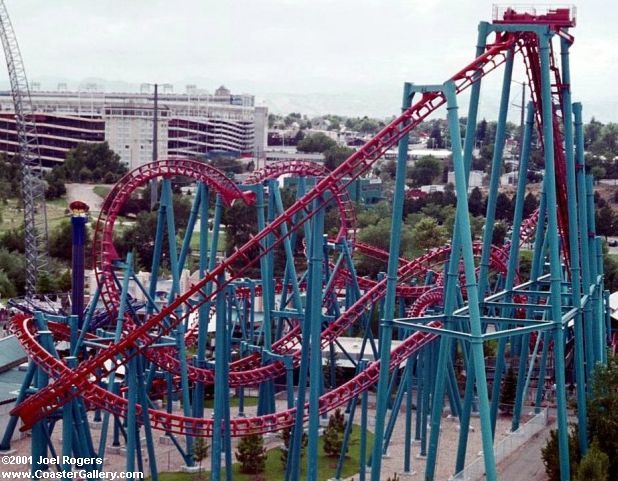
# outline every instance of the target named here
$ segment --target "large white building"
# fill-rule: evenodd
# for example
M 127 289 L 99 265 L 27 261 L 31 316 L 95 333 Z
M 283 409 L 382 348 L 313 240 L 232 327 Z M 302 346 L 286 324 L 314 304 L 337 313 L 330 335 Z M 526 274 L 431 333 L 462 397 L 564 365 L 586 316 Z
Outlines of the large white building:
M 60 91 L 32 91 L 32 101 L 36 115 L 37 131 L 43 165 L 50 167 L 64 161 L 67 151 L 81 142 L 107 142 L 128 166 L 132 168 L 152 160 L 153 145 L 154 97 L 153 92 L 131 93 L 112 93 L 91 90 L 74 92 Z M 266 107 L 255 106 L 254 97 L 247 94 L 235 95 L 223 86 L 211 94 L 188 85 L 185 94 L 174 94 L 167 89 L 158 94 L 158 159 L 175 155 L 202 156 L 213 151 L 243 156 L 261 156 L 265 150 L 268 122 L 268 111 Z M 0 151 L 11 155 L 18 150 L 12 98 L 10 92 L 0 92 Z

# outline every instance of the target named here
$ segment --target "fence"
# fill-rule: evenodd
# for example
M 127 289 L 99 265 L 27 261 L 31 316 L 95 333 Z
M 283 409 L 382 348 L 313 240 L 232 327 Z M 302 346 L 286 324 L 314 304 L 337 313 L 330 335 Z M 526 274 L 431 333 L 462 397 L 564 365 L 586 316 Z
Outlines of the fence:
M 494 446 L 494 452 L 496 463 L 499 463 L 532 438 L 536 434 L 542 430 L 547 424 L 547 408 L 543 408 L 540 412 L 532 417 L 529 421 L 522 425 L 517 431 L 511 432 Z M 482 478 L 485 473 L 484 457 L 481 455 L 472 462 L 461 471 L 455 475 L 450 477 L 448 481 L 476 481 Z

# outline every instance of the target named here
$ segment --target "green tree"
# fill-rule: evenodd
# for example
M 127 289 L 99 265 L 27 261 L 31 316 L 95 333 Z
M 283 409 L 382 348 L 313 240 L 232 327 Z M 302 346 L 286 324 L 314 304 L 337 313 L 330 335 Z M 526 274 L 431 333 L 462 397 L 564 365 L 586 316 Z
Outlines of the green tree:
M 593 176 L 595 180 L 602 179 L 606 177 L 606 170 L 604 167 L 600 166 L 596 165 L 598 166 L 593 166 L 590 170 L 590 172 Z
M 336 145 L 324 151 L 325 162 L 324 163 L 325 167 L 330 170 L 334 170 L 336 168 L 354 153 L 354 149 L 342 146 Z
M 505 223 L 501 221 L 499 221 L 494 224 L 492 234 L 492 244 L 499 246 L 503 246 L 507 233 L 507 227 Z
M 551 430 L 549 438 L 546 445 L 541 449 L 541 455 L 549 481 L 560 481 L 560 465 L 559 458 L 558 435 L 557 430 Z M 568 440 L 570 468 L 570 473 L 575 473 L 580 459 L 578 439 L 578 433 L 577 426 L 573 425 L 569 431 Z
M 415 249 L 425 250 L 441 246 L 446 242 L 447 236 L 446 229 L 442 226 L 440 226 L 436 220 L 428 217 L 423 217 L 414 227 L 412 233 L 412 241 Z
M 523 216 L 524 219 L 530 216 L 538 206 L 538 201 L 535 195 L 531 191 L 524 197 Z
M 323 433 L 323 450 L 328 457 L 338 457 L 341 451 L 343 444 L 343 436 L 345 428 L 345 423 L 344 416 L 338 408 L 329 418 L 329 422 Z
M 374 225 L 369 225 L 358 232 L 358 237 L 359 241 L 372 245 L 388 252 L 390 245 L 390 240 L 391 220 L 389 216 L 381 219 Z M 368 275 L 374 277 L 381 271 L 385 271 L 386 265 L 384 261 L 361 255 L 357 267 L 358 271 L 360 275 Z M 409 225 L 403 225 L 401 232 L 401 254 L 407 257 L 412 255 L 413 244 L 412 239 L 412 230 Z
M 609 478 L 609 456 L 599 448 L 598 442 L 593 442 L 585 456 L 582 459 L 577 469 L 577 473 L 573 479 L 576 481 L 607 481 Z
M 586 149 L 590 149 L 595 142 L 600 138 L 601 132 L 603 128 L 603 124 L 592 117 L 590 123 L 585 125 L 584 130 L 584 144 Z
M 599 137 L 591 143 L 590 150 L 594 155 L 602 156 L 609 160 L 613 159 L 618 153 L 618 124 L 614 123 L 610 123 L 602 127 Z
M 507 194 L 503 193 L 499 193 L 496 199 L 496 206 L 495 215 L 496 219 L 503 220 L 510 222 L 512 219 L 514 210 L 514 206 L 512 200 Z
M 510 365 L 505 377 L 502 382 L 500 397 L 501 409 L 505 412 L 509 414 L 512 412 L 516 396 L 517 380 L 514 370 L 512 365 Z
M 49 234 L 49 242 L 50 256 L 67 261 L 71 261 L 72 257 L 72 226 L 70 220 L 63 220 L 62 222 L 53 228 Z M 89 253 L 92 240 L 90 232 L 86 229 L 86 245 L 85 249 L 86 253 Z
M 214 167 L 220 170 L 229 175 L 242 173 L 244 169 L 242 163 L 237 159 L 233 157 L 227 156 L 216 156 L 211 159 L 209 163 Z
M 607 237 L 615 234 L 617 230 L 618 219 L 615 213 L 609 205 L 605 205 L 599 209 L 596 209 L 595 216 L 595 222 L 596 226 L 597 234 Z
M 198 462 L 199 472 L 199 479 L 203 479 L 202 472 L 202 463 L 204 459 L 208 456 L 209 449 L 209 445 L 207 443 L 204 438 L 197 438 L 193 446 L 193 461 Z
M 613 480 L 618 479 L 618 389 L 618 357 L 608 357 L 607 364 L 597 364 L 592 375 L 590 396 L 587 404 L 588 422 L 588 438 L 598 440 L 600 450 L 609 456 L 609 479 Z
M 81 143 L 76 147 L 68 151 L 65 162 L 60 166 L 53 169 L 58 176 L 63 177 L 72 182 L 80 182 L 92 180 L 96 182 L 102 181 L 105 176 L 109 173 L 114 174 L 114 182 L 127 172 L 127 167 L 120 160 L 120 156 L 111 150 L 107 142 L 101 143 Z
M 322 133 L 318 133 L 309 135 L 304 138 L 299 142 L 297 146 L 297 150 L 301 152 L 312 153 L 324 153 L 329 149 L 337 146 L 336 141 L 326 135 Z
M 487 172 L 490 170 L 493 157 L 494 147 L 494 143 L 489 143 L 482 146 L 479 151 L 480 158 L 481 158 L 485 166 L 485 171 Z
M 62 273 L 56 282 L 56 287 L 58 292 L 67 292 L 71 290 L 72 285 L 71 270 L 67 269 L 62 272 Z
M 13 283 L 9 278 L 6 272 L 0 270 L 0 298 L 6 299 L 14 297 L 18 294 Z
M 14 251 L 10 251 L 5 248 L 0 248 L 0 271 L 5 273 L 15 290 L 17 295 L 22 295 L 25 291 L 25 259 L 22 253 Z
M 488 125 L 487 121 L 483 118 L 483 120 L 477 124 L 476 135 L 476 142 L 481 143 L 485 143 L 487 140 L 487 125 Z
M 374 134 L 378 132 L 384 125 L 384 123 L 380 121 L 374 119 L 370 119 L 366 116 L 361 119 L 357 126 L 357 130 L 361 133 L 368 134 Z
M 444 143 L 440 126 L 439 122 L 434 122 L 430 135 L 430 142 L 429 146 L 432 148 L 444 148 Z
M 485 213 L 485 206 L 483 198 L 481 191 L 478 187 L 474 187 L 471 192 L 468 199 L 468 209 L 471 214 L 475 216 L 483 216 Z
M 39 272 L 37 278 L 37 284 L 36 289 L 38 293 L 43 294 L 47 294 L 56 292 L 57 290 L 53 279 L 48 272 Z
M 433 156 L 429 155 L 420 158 L 409 171 L 408 177 L 411 179 L 414 186 L 419 186 L 432 184 L 433 180 L 440 175 L 442 169 L 440 161 Z
M 262 435 L 258 434 L 251 434 L 241 438 L 236 451 L 236 457 L 241 465 L 240 468 L 241 473 L 248 474 L 257 474 L 263 472 L 265 468 L 266 458 L 266 449 L 265 449 Z
M 64 180 L 57 170 L 53 170 L 43 176 L 46 183 L 46 187 L 45 194 L 46 199 L 54 199 L 62 197 L 66 192 L 66 188 Z
M 396 176 L 396 162 L 393 160 L 389 160 L 384 163 L 384 167 L 383 169 L 385 173 L 387 173 L 390 179 L 394 180 Z

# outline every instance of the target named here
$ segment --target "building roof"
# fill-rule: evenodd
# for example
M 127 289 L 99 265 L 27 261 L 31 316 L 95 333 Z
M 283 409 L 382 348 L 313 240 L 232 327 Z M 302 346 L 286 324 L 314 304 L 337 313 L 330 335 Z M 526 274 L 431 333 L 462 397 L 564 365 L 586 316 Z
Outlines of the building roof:
M 27 360 L 27 356 L 15 335 L 11 335 L 0 339 L 0 373 L 5 372 L 23 363 Z
M 7 371 L 0 373 L 0 405 L 12 402 L 16 399 L 26 374 L 26 371 L 19 368 L 14 368 Z

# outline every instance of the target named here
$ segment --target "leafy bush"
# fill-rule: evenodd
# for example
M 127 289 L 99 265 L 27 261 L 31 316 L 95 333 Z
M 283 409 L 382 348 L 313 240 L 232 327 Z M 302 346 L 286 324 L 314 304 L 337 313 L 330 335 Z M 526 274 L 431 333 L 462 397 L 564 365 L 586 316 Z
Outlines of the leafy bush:
M 263 472 L 265 468 L 266 458 L 267 458 L 262 435 L 258 434 L 252 434 L 241 438 L 236 451 L 236 459 L 241 463 L 240 472 L 246 474 L 257 474 Z
M 598 442 L 595 441 L 590 447 L 586 455 L 582 459 L 577 471 L 574 481 L 607 481 L 609 478 L 609 456 L 600 450 Z
M 343 435 L 345 428 L 345 422 L 344 417 L 340 410 L 338 409 L 330 416 L 328 425 L 324 431 L 323 436 L 324 443 L 323 448 L 326 455 L 330 457 L 338 457 L 341 451 L 343 444 Z
M 559 457 L 558 434 L 558 430 L 551 430 L 549 439 L 545 447 L 542 448 L 542 459 L 545 466 L 545 470 L 548 477 L 548 481 L 560 481 L 560 464 Z M 578 440 L 578 429 L 576 425 L 572 425 L 568 439 L 569 451 L 570 469 L 571 473 L 575 473 L 580 459 Z
M 618 357 L 609 357 L 606 365 L 598 364 L 594 369 L 591 381 L 592 386 L 591 393 L 587 404 L 588 424 L 588 438 L 598 441 L 599 449 L 609 457 L 609 479 L 618 479 L 618 389 Z

